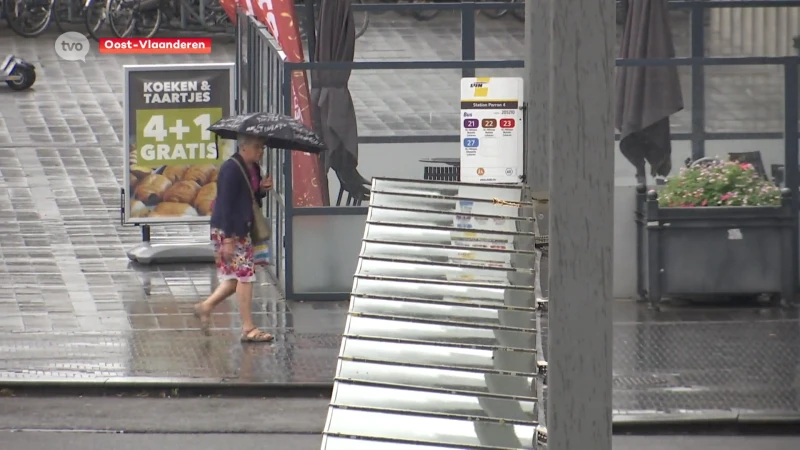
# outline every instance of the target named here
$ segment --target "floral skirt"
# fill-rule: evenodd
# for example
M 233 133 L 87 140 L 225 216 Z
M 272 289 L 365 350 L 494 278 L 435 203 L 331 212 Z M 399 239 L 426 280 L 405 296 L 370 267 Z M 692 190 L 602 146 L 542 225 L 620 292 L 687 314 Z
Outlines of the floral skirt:
M 225 260 L 221 257 L 221 249 L 225 238 L 224 234 L 220 229 L 211 227 L 211 239 L 214 245 L 214 252 L 219 282 L 235 279 L 244 283 L 254 282 L 256 278 L 254 267 L 255 269 L 253 246 L 250 236 L 240 238 L 234 242 L 234 249 L 232 258 Z

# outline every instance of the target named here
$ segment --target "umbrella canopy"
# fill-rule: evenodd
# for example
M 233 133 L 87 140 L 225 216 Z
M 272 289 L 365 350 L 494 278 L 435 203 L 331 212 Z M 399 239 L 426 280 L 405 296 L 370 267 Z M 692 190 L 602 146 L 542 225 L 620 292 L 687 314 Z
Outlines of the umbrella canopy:
M 312 86 L 311 95 L 312 101 L 316 108 L 318 129 L 329 150 L 324 156 L 324 170 L 334 169 L 341 180 L 345 182 L 347 190 L 352 193 L 365 181 L 356 170 L 358 163 L 358 137 L 357 122 L 354 105 L 348 86 L 351 70 L 314 70 L 311 74 Z M 320 62 L 350 62 L 354 60 L 356 29 L 350 0 L 321 0 L 315 59 Z
M 222 139 L 236 139 L 238 135 L 248 135 L 263 138 L 268 147 L 301 151 L 313 153 L 321 153 L 326 147 L 320 137 L 304 125 L 296 120 L 287 116 L 271 113 L 252 113 L 224 118 L 211 125 L 208 129 Z
M 684 108 L 677 66 L 650 66 L 646 67 L 618 67 L 616 75 L 616 127 L 621 133 L 620 148 L 623 154 L 636 168 L 638 182 L 645 182 L 645 161 L 650 164 L 652 176 L 667 176 L 671 169 L 671 142 L 669 117 Z M 675 52 L 669 21 L 667 0 L 638 0 L 629 3 L 622 42 L 620 46 L 619 59 L 674 58 Z

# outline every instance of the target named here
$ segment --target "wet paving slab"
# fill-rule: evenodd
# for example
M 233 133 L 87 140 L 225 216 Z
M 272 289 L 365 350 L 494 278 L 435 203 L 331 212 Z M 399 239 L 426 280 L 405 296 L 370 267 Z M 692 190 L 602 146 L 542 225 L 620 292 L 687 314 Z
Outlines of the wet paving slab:
M 234 383 L 283 384 L 330 384 L 335 366 L 346 305 L 339 303 L 301 303 L 284 301 L 264 273 L 260 273 L 253 310 L 257 325 L 274 334 L 277 340 L 272 344 L 242 344 L 239 340 L 239 317 L 232 300 L 222 303 L 212 317 L 212 336 L 206 337 L 199 331 L 199 323 L 193 314 L 193 304 L 207 295 L 216 284 L 213 268 L 200 265 L 163 267 L 149 270 L 130 268 L 115 281 L 112 272 L 65 292 L 45 286 L 2 285 L 0 296 L 0 381 L 68 381 L 83 380 L 148 383 L 157 380 L 189 385 L 214 381 Z M 117 286 L 127 286 L 128 290 L 118 290 Z
M 666 305 L 658 312 L 650 310 L 646 305 L 628 301 L 616 301 L 614 310 L 613 363 L 613 406 L 615 414 L 624 416 L 679 415 L 694 414 L 707 417 L 730 413 L 800 418 L 800 315 L 797 310 L 772 307 L 744 306 L 733 307 L 728 304 L 705 304 L 679 303 L 673 306 Z M 539 337 L 542 343 L 545 360 L 550 359 L 547 350 L 548 330 L 546 312 L 540 315 Z

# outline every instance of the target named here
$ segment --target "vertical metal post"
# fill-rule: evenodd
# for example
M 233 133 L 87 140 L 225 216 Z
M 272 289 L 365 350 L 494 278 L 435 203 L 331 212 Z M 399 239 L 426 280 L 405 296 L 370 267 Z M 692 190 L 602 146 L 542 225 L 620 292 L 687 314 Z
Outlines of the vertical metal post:
M 800 203 L 798 188 L 800 181 L 800 165 L 798 152 L 799 148 L 798 141 L 798 120 L 800 120 L 800 113 L 797 108 L 800 97 L 798 59 L 793 59 L 784 65 L 785 101 L 785 126 L 784 130 L 785 152 L 785 186 L 790 191 L 794 221 L 792 232 L 792 243 L 791 247 L 792 271 L 793 279 L 797 279 L 799 267 L 798 262 L 800 258 L 800 235 L 798 235 L 798 207 Z M 792 303 L 794 299 L 783 299 Z
M 475 16 L 476 10 L 474 1 L 468 1 L 461 4 L 461 44 L 462 42 L 461 57 L 461 61 L 474 61 L 476 58 L 475 43 Z M 475 77 L 475 68 L 462 68 L 462 77 Z
M 279 243 L 275 242 L 273 245 L 279 245 L 283 244 L 285 261 L 286 266 L 284 274 L 285 286 L 285 294 L 286 298 L 290 298 L 294 294 L 293 283 L 293 243 L 292 239 L 293 223 L 293 211 L 294 207 L 293 200 L 293 159 L 291 154 L 285 154 L 284 159 L 284 176 L 285 184 L 284 188 L 285 208 L 284 212 L 285 216 L 284 243 Z M 293 72 L 291 63 L 284 63 L 284 67 L 282 71 L 281 97 L 283 101 L 283 114 L 293 116 L 292 111 L 292 76 Z
M 181 1 L 180 8 L 180 26 L 182 30 L 185 30 L 188 26 L 188 15 L 185 4 Z
M 306 29 L 307 47 L 308 59 L 311 63 L 315 61 L 316 37 L 315 0 L 304 0 L 305 10 L 305 17 Z M 345 0 L 337 0 L 341 2 Z
M 243 89 L 242 82 L 243 55 L 242 46 L 242 33 L 241 33 L 243 24 L 241 15 L 237 12 L 237 23 L 235 27 L 236 50 L 235 79 L 235 87 L 234 91 L 235 99 L 235 114 L 242 114 L 242 96 L 241 94 Z
M 547 432 L 549 450 L 611 450 L 612 312 L 612 280 L 614 137 L 612 98 L 614 87 L 615 2 L 606 0 L 557 0 L 552 2 L 551 15 L 552 19 L 550 123 L 550 265 L 549 338 Z
M 246 32 L 247 36 L 247 43 L 246 60 L 247 58 L 246 70 L 248 74 L 247 99 L 247 112 L 253 112 L 255 107 L 255 98 L 254 94 L 258 87 L 259 80 L 256 77 L 255 67 L 253 64 L 254 57 L 257 57 L 257 50 L 261 41 L 257 28 L 253 23 L 254 19 L 250 16 L 246 16 L 247 24 Z
M 696 160 L 705 156 L 705 71 L 703 65 L 693 63 L 691 67 L 692 112 L 691 119 L 691 131 L 692 159 Z M 703 58 L 705 54 L 705 9 L 701 1 L 692 4 L 690 20 L 691 34 L 691 58 Z
M 142 238 L 142 242 L 150 242 L 151 238 L 151 230 L 149 225 L 142 225 L 141 228 Z

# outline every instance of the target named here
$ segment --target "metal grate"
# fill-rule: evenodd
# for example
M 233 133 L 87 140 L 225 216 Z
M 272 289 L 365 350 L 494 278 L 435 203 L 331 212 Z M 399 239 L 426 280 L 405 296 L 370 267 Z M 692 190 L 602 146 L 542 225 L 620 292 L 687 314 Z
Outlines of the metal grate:
M 460 181 L 460 167 L 446 166 L 443 167 L 439 166 L 424 166 L 424 180 L 429 181 Z

